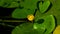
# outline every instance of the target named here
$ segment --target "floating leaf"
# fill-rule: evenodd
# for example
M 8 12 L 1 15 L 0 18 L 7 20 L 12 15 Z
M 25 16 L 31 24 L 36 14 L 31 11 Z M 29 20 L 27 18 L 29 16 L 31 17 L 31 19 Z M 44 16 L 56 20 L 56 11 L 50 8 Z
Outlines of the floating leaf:
M 41 1 L 39 4 L 39 9 L 41 13 L 43 13 L 47 10 L 50 5 L 50 1 L 45 1 L 42 3 Z
M 20 18 L 18 19 L 23 18 L 27 18 L 28 15 L 33 14 L 34 14 L 35 11 L 34 10 L 22 9 L 17 9 L 13 11 L 12 16 L 14 18 Z
M 45 30 L 44 34 L 49 34 L 54 30 L 55 26 L 55 21 L 53 15 L 49 15 L 51 16 L 47 16 L 41 17 L 41 18 L 36 20 L 36 22 L 39 24 L 35 26 L 37 26 L 37 29 L 39 25 L 41 29 L 42 25 L 43 26 L 44 26 L 42 29 L 45 28 Z M 43 20 L 42 21 L 42 19 L 43 19 Z
M 37 19 L 38 19 L 43 16 L 42 15 L 37 9 L 35 16 L 35 22 L 36 20 Z
M 37 2 L 40 0 L 23 0 L 25 1 L 21 1 L 20 4 L 22 7 L 29 9 L 33 9 L 33 10 L 37 8 L 36 5 L 37 7 Z
M 12 0 L 0 0 L 0 6 L 5 7 L 9 6 L 10 3 L 14 1 Z
M 26 8 L 27 9 L 31 9 L 35 10 L 37 7 L 36 8 L 37 4 L 37 2 L 40 0 L 0 0 L 0 6 L 9 8 L 13 7 L 11 8 L 17 7 L 17 5 L 19 5 L 18 8 L 20 6 Z
M 35 27 L 34 29 L 33 26 L 34 28 L 33 23 L 22 23 L 24 24 L 19 24 L 21 25 L 14 27 L 16 28 L 12 30 L 12 34 L 41 34 L 41 31 L 42 33 L 45 29 L 44 28 L 42 29 L 43 26 L 42 25 L 40 29 L 40 26 L 37 27 L 39 27 L 36 31 Z M 35 22 L 34 25 L 36 25 Z M 40 30 L 40 31 L 39 32 L 39 30 Z
M 6 8 L 10 8 L 19 7 L 19 4 L 16 2 L 11 2 L 9 6 Z
M 34 28 L 37 32 L 39 34 L 44 34 L 45 29 L 44 25 L 36 23 L 35 22 L 33 26 Z
M 13 29 L 12 34 L 32 34 L 33 30 L 33 24 L 31 23 L 26 23 L 22 24 L 18 26 L 17 25 L 15 29 Z

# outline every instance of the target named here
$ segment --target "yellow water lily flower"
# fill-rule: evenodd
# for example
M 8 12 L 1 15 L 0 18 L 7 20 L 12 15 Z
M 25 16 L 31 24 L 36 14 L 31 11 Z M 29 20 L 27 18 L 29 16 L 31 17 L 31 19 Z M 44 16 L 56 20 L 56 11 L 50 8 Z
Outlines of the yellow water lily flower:
M 29 21 L 33 21 L 34 19 L 34 15 L 31 14 L 27 16 L 27 18 Z
M 58 25 L 53 33 L 54 34 L 60 34 L 60 25 Z

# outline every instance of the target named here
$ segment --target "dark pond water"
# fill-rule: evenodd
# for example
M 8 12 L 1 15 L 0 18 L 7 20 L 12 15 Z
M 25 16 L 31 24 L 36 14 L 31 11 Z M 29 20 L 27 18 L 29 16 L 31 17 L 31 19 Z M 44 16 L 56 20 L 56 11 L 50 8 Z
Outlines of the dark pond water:
M 15 26 L 19 24 L 16 23 L 8 22 L 3 22 L 3 20 L 13 20 L 15 19 L 11 18 L 11 15 L 12 11 L 16 8 L 6 8 L 0 7 L 0 33 L 3 34 L 11 34 L 11 32 L 14 27 L 10 27 L 11 25 Z M 8 26 L 6 25 L 9 24 Z M 2 20 L 2 21 L 1 22 L 1 20 Z

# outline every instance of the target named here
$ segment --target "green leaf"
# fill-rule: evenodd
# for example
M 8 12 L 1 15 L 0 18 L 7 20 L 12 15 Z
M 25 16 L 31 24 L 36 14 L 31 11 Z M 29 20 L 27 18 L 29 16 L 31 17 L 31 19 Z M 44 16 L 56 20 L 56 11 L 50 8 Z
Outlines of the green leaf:
M 33 26 L 33 23 L 22 23 L 24 24 L 20 24 L 20 25 L 15 27 L 15 29 L 13 29 L 11 33 L 14 34 L 41 34 L 41 32 L 42 32 L 46 29 L 42 28 L 44 26 L 41 26 L 41 29 L 39 25 L 38 27 L 39 27 L 37 30 L 34 28 L 33 28 L 35 24 L 36 26 L 35 22 Z M 38 25 L 38 24 L 37 23 L 37 25 Z M 40 30 L 40 31 L 39 32 L 39 30 Z
M 15 29 L 13 29 L 12 34 L 32 34 L 33 32 L 33 24 L 31 23 L 24 23 L 20 25 L 15 27 Z
M 44 34 L 45 29 L 44 25 L 36 23 L 34 23 L 33 27 L 37 32 L 39 34 Z
M 35 15 L 35 19 L 34 20 L 36 21 L 37 19 L 39 19 L 40 17 L 47 16 L 47 14 L 41 14 L 39 10 L 37 10 Z M 49 15 L 49 14 L 48 14 Z
M 9 8 L 13 7 L 11 8 L 18 7 L 20 6 L 25 8 L 27 9 L 31 9 L 35 10 L 37 7 L 36 8 L 37 4 L 37 2 L 40 0 L 0 0 L 0 6 Z M 19 2 L 20 2 L 20 3 L 19 4 Z M 19 6 L 18 6 L 18 5 L 19 5 Z
M 29 9 L 36 9 L 37 7 L 36 8 L 37 4 L 37 2 L 40 0 L 23 0 L 25 1 L 21 1 L 20 4 L 22 7 Z
M 35 26 L 38 28 L 41 28 L 42 26 L 43 32 L 45 28 L 45 30 L 44 34 L 49 34 L 54 30 L 55 26 L 55 20 L 53 16 L 54 15 L 48 15 L 50 16 L 45 16 L 38 19 L 36 21 L 37 24 Z M 45 21 L 40 20 L 43 19 Z M 40 27 L 38 27 L 38 26 L 39 26 Z M 44 28 L 44 29 L 43 30 L 43 28 Z
M 45 20 L 44 25 L 46 25 L 46 29 L 47 29 L 45 33 L 45 34 L 49 34 L 50 33 L 54 30 L 55 26 L 55 20 L 53 15 L 49 15 L 51 16 L 46 16 L 48 17 L 44 18 Z
M 13 11 L 12 16 L 14 18 L 27 18 L 28 15 L 33 14 L 34 14 L 35 11 L 33 10 L 25 9 L 21 9 L 17 8 L 17 9 Z
M 14 1 L 15 0 L 0 0 L 0 6 L 5 7 L 9 6 L 10 3 Z
M 45 1 L 42 3 L 41 1 L 39 4 L 39 9 L 41 13 L 43 13 L 47 10 L 50 5 L 50 1 Z
M 38 19 L 43 16 L 42 15 L 37 9 L 35 16 L 35 20 L 34 18 L 35 22 L 37 18 Z
M 16 2 L 11 2 L 9 6 L 6 7 L 9 8 L 19 7 L 19 4 Z
M 0 6 L 3 6 L 4 2 L 4 0 L 0 0 Z

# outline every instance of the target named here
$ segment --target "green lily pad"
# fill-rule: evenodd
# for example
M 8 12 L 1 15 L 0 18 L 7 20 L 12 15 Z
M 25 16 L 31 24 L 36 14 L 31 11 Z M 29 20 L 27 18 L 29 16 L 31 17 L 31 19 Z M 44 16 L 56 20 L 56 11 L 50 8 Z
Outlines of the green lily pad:
M 45 1 L 42 3 L 41 1 L 39 4 L 39 9 L 41 13 L 43 13 L 47 10 L 50 5 L 50 1 Z
M 21 9 L 17 8 L 19 9 L 14 10 L 12 14 L 12 17 L 15 18 L 27 18 L 28 15 L 33 14 L 34 14 L 35 11 L 33 10 L 25 9 Z
M 0 0 L 0 6 L 5 7 L 9 6 L 10 3 L 14 1 L 12 0 Z
M 35 22 L 33 27 L 37 32 L 39 34 L 44 34 L 45 29 L 44 25 L 36 23 Z
M 36 26 L 36 30 L 40 29 L 39 28 L 43 29 L 43 32 L 41 33 L 48 34 L 49 34 L 54 30 L 55 26 L 55 20 L 53 16 L 54 15 L 51 15 L 42 17 L 41 18 L 36 20 L 36 24 L 33 24 Z M 45 20 L 43 21 L 39 20 L 41 19 Z
M 9 6 L 6 8 L 10 8 L 19 7 L 19 4 L 16 2 L 11 2 Z
M 31 23 L 25 23 L 20 25 L 15 27 L 15 29 L 13 29 L 12 34 L 32 34 L 33 30 L 33 24 Z
M 39 10 L 37 10 L 35 16 L 35 20 L 40 18 L 40 16 L 41 18 L 43 14 L 40 13 Z
M 37 2 L 40 0 L 25 0 L 20 2 L 20 6 L 21 6 L 28 9 L 36 9 L 37 7 Z

